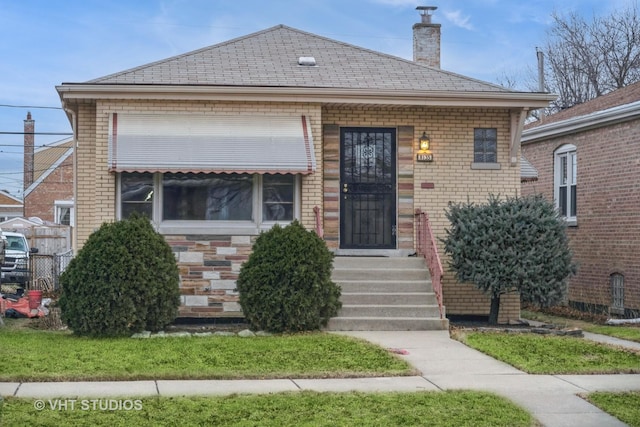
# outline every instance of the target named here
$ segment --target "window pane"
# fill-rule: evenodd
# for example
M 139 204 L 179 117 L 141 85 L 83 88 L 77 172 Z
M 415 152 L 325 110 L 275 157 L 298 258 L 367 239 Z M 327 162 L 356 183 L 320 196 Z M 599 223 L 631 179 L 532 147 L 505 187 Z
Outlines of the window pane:
M 481 163 L 497 163 L 497 129 L 493 128 L 476 128 L 474 131 L 474 162 Z
M 572 170 L 571 179 L 571 183 L 575 185 L 577 181 L 577 159 L 576 154 L 575 152 L 570 154 L 571 158 Z
M 559 201 L 558 199 L 559 207 L 559 213 L 563 216 L 567 217 L 567 188 L 566 186 L 564 187 L 560 187 L 559 190 Z
M 577 213 L 577 201 L 576 186 L 572 184 L 571 189 L 571 203 L 570 216 L 575 217 Z
M 263 178 L 263 221 L 293 220 L 294 184 L 294 175 L 264 175 Z
M 154 193 L 153 186 L 153 174 L 149 173 L 121 173 L 121 214 L 122 218 L 129 218 L 135 211 L 151 219 L 152 218 L 153 198 Z
M 610 307 L 614 312 L 624 314 L 624 276 L 618 273 L 615 273 L 610 276 L 612 296 L 612 303 Z
M 566 185 L 567 183 L 567 158 L 565 154 L 564 156 L 560 157 L 560 185 Z
M 163 175 L 163 220 L 212 220 L 216 221 L 237 220 L 252 220 L 253 177 L 248 174 L 211 174 L 177 173 Z
M 58 214 L 57 223 L 61 224 L 62 225 L 70 225 L 71 208 L 65 207 L 59 207 L 58 210 Z

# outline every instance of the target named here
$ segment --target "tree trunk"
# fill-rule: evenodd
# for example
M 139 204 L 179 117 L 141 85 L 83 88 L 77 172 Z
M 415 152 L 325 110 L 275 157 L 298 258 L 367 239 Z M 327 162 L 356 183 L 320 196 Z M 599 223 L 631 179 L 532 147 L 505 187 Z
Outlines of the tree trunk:
M 491 325 L 496 325 L 498 322 L 498 317 L 500 305 L 500 294 L 493 294 L 491 298 L 491 302 L 489 318 L 488 323 Z

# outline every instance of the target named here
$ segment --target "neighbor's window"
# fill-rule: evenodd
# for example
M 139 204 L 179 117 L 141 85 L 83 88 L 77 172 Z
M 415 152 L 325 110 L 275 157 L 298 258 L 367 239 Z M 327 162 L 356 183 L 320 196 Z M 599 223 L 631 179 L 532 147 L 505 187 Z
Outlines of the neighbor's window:
M 474 163 L 497 163 L 497 128 L 474 128 Z
M 561 215 L 566 218 L 570 225 L 575 225 L 577 220 L 577 159 L 576 146 L 568 144 L 557 149 L 554 155 L 554 198 L 556 207 Z
M 54 223 L 62 225 L 72 225 L 74 222 L 74 200 L 54 200 Z
M 624 276 L 619 273 L 615 273 L 610 276 L 611 289 L 612 295 L 612 300 L 610 308 L 610 313 L 620 314 L 624 314 Z

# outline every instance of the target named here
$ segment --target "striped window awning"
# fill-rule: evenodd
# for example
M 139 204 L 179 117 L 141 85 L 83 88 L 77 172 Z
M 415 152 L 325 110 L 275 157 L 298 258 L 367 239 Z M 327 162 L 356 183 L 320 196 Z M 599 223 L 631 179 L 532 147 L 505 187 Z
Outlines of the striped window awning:
M 313 143 L 309 120 L 306 116 L 250 116 L 244 115 L 228 116 L 197 114 L 135 114 L 114 113 L 110 114 L 108 166 L 110 171 L 119 172 L 247 173 L 270 174 L 278 173 L 307 174 L 315 172 L 316 166 Z

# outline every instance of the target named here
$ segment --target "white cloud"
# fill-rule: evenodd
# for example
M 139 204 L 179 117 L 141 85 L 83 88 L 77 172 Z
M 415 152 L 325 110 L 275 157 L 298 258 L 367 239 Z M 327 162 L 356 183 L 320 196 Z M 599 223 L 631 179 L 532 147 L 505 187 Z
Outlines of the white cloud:
M 456 26 L 465 29 L 472 31 L 475 30 L 473 26 L 470 22 L 470 16 L 462 16 L 462 13 L 458 10 L 454 11 L 445 11 L 444 14 L 445 18 Z

